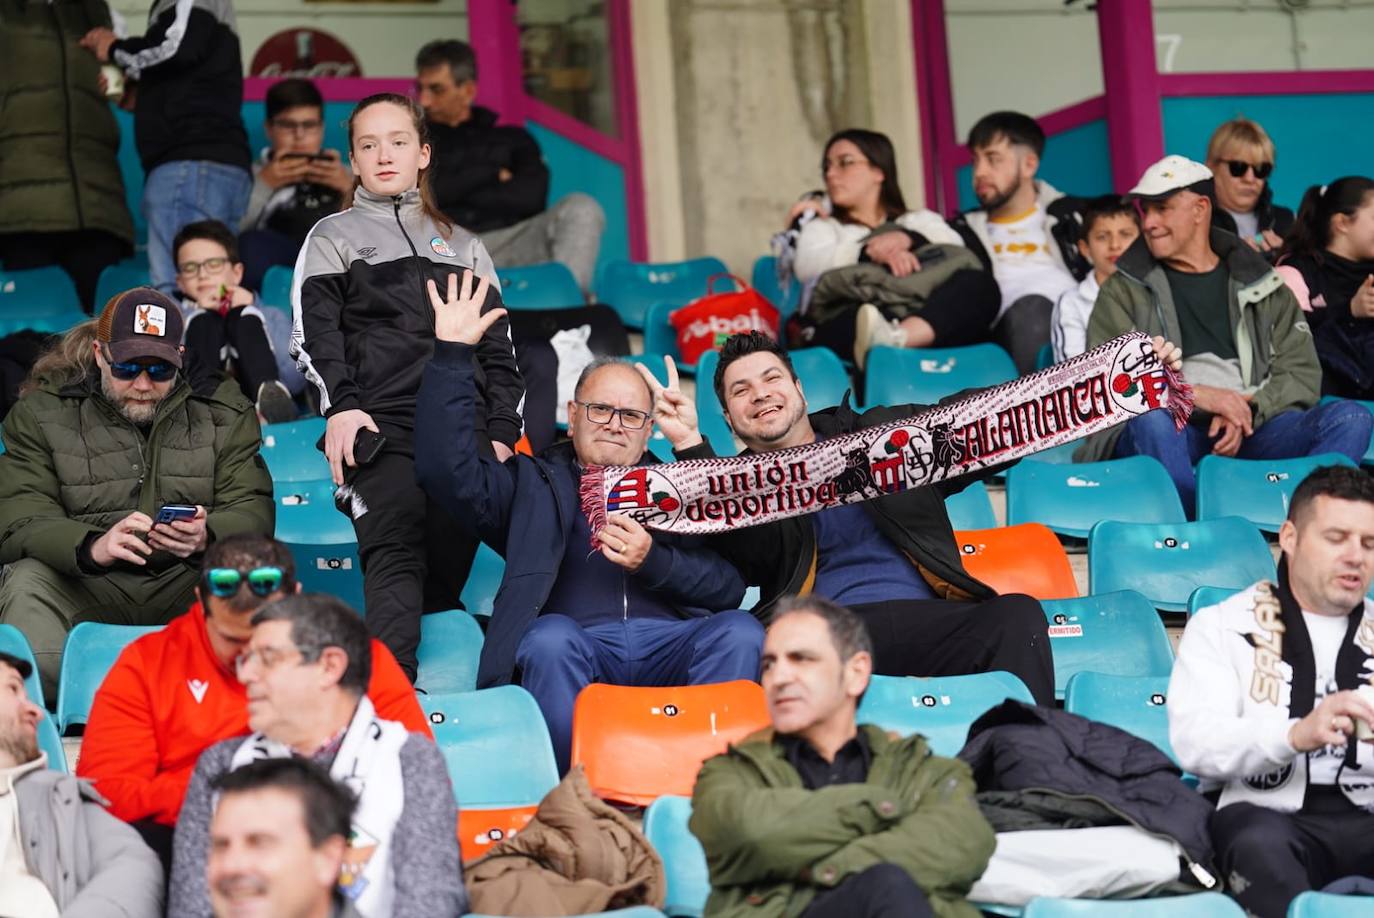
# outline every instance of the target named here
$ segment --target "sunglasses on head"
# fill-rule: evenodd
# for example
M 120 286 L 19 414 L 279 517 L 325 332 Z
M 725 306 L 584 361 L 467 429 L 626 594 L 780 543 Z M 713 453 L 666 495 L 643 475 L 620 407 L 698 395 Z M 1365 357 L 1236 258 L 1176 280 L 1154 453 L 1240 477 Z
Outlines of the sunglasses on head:
M 1256 179 L 1265 180 L 1272 172 L 1274 167 L 1273 163 L 1266 163 L 1252 164 L 1248 162 L 1239 160 L 1227 160 L 1226 163 L 1231 176 L 1238 179 L 1244 177 L 1247 172 L 1253 170 Z
M 205 572 L 204 581 L 210 593 L 218 598 L 231 598 L 239 592 L 241 584 L 246 580 L 251 592 L 258 597 L 266 597 L 282 588 L 285 578 L 283 569 L 273 566 L 267 566 L 245 571 L 233 568 L 211 568 Z

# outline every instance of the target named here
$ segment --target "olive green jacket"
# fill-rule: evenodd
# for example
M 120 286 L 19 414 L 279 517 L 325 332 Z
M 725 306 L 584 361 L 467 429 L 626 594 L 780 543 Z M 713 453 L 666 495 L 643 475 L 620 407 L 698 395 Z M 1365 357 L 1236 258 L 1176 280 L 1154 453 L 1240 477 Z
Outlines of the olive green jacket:
M 0 0 L 0 157 L 0 233 L 49 233 L 100 229 L 132 244 L 134 233 L 117 158 L 121 134 L 109 104 L 98 87 L 99 62 L 77 42 L 92 28 L 112 24 L 105 0 Z
M 896 740 L 876 726 L 862 725 L 873 755 L 867 781 L 807 790 L 768 728 L 704 763 L 694 789 L 690 828 L 705 849 L 712 887 L 704 914 L 710 918 L 798 916 L 818 894 L 873 866 L 889 863 L 905 869 L 926 894 L 939 918 L 976 918 L 978 911 L 963 898 L 984 870 L 995 847 L 995 835 L 974 800 L 975 786 L 968 766 L 959 760 L 933 756 L 921 735 Z
M 1291 291 L 1273 268 L 1257 253 L 1231 233 L 1213 227 L 1209 244 L 1228 270 L 1228 308 L 1245 392 L 1251 393 L 1255 427 L 1285 410 L 1312 408 L 1320 397 L 1321 369 L 1309 325 Z M 1181 343 L 1181 328 L 1166 273 L 1151 254 L 1142 235 L 1119 259 L 1116 272 L 1102 285 L 1087 328 L 1087 347 L 1091 349 L 1134 329 Z M 1109 460 L 1123 427 L 1119 426 L 1086 438 L 1074 452 L 1075 462 Z M 1183 367 L 1187 377 L 1190 363 L 1201 358 L 1189 358 Z
M 118 413 L 102 394 L 98 375 L 58 388 L 47 384 L 21 398 L 3 421 L 6 452 L 0 456 L 0 564 L 31 557 L 70 577 L 88 576 L 77 563 L 77 551 L 88 535 L 102 533 L 134 510 L 153 516 L 163 503 L 203 504 L 210 540 L 246 532 L 271 535 L 275 524 L 271 479 L 259 453 L 260 431 L 256 413 L 235 382 L 226 379 L 211 394 L 196 394 L 181 380 L 159 406 L 150 429 L 142 431 Z M 137 602 L 140 581 L 177 564 L 197 570 L 200 558 L 180 559 L 164 551 L 154 551 L 144 568 L 118 561 L 106 574 Z

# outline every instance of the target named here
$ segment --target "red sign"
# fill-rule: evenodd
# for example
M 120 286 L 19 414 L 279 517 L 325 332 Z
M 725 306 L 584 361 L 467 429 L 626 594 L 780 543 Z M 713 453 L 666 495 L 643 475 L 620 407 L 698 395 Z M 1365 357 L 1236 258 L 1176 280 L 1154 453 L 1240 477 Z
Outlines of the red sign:
M 312 28 L 295 28 L 279 32 L 266 39 L 253 56 L 248 75 L 258 77 L 305 77 L 309 78 L 360 77 L 364 75 L 356 56 L 341 40 L 326 32 Z

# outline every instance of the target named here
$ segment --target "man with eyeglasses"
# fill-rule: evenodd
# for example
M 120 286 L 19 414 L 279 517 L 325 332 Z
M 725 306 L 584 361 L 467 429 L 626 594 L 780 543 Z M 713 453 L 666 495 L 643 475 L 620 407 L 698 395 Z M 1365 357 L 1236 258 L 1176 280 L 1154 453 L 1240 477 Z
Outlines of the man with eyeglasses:
M 473 346 L 503 309 L 477 317 L 483 291 L 469 296 L 470 280 L 463 295 L 435 305 L 437 342 L 419 391 L 416 418 L 416 476 L 428 495 L 505 557 L 506 566 L 479 663 L 478 688 L 519 681 L 537 700 L 546 719 L 561 770 L 569 766 L 573 704 L 580 689 L 593 682 L 628 685 L 688 685 L 756 678 L 763 633 L 757 619 L 737 609 L 746 587 L 737 571 L 696 537 L 650 532 L 627 515 L 611 513 L 596 552 L 578 494 L 583 470 L 589 466 L 632 466 L 654 461 L 645 451 L 651 432 L 652 392 L 631 364 L 611 358 L 596 359 L 583 370 L 568 408 L 570 442 L 556 444 L 535 457 L 517 456 L 503 464 L 480 454 L 476 444 Z
M 183 918 L 212 918 L 207 872 L 216 783 L 222 775 L 261 760 L 294 757 L 309 758 L 354 792 L 358 800 L 338 882 L 341 893 L 364 918 L 454 918 L 467 912 L 457 836 L 457 808 L 444 757 L 429 737 L 408 732 L 405 725 L 384 718 L 364 693 L 371 679 L 373 642 L 360 618 L 339 600 L 324 594 L 298 594 L 266 604 L 252 616 L 252 636 L 237 662 L 238 676 L 246 688 L 251 736 L 218 742 L 201 755 L 192 776 L 176 826 L 168 914 Z
M 46 697 L 54 700 L 65 635 L 79 621 L 160 626 L 187 609 L 193 599 L 202 555 L 212 542 L 240 533 L 271 533 L 275 521 L 270 477 L 259 454 L 260 430 L 254 409 L 233 381 L 214 379 L 194 389 L 183 376 L 182 315 L 174 301 L 150 288 L 135 288 L 111 298 L 97 320 L 77 326 L 36 364 L 22 396 L 3 423 L 6 452 L 0 459 L 0 564 L 7 565 L 0 586 L 0 620 L 22 630 L 35 652 Z
M 322 218 L 338 211 L 354 186 L 354 177 L 335 149 L 325 148 L 324 98 L 311 80 L 292 77 L 273 84 L 265 95 L 266 131 L 269 144 L 253 167 L 254 181 L 247 209 L 239 227 L 241 234 L 239 245 L 245 267 L 244 283 L 249 289 L 260 290 L 264 272 L 273 265 L 292 266 L 309 230 Z
M 286 545 L 266 536 L 245 534 L 220 540 L 206 549 L 195 605 L 160 631 L 139 638 L 124 649 L 97 691 L 87 723 L 77 773 L 94 781 L 115 815 L 134 825 L 170 868 L 172 834 L 197 757 L 214 743 L 248 732 L 247 692 L 235 673 L 236 661 L 249 644 L 254 614 L 266 604 L 298 592 L 293 559 Z M 381 717 L 403 723 L 409 731 L 431 734 L 407 677 L 384 644 L 371 641 L 372 674 L 367 691 Z
M 1186 377 L 1192 383 L 1196 409 L 1184 431 L 1150 414 L 1086 439 L 1074 454 L 1081 463 L 1139 454 L 1161 461 L 1177 489 L 1186 513 L 1193 518 L 1196 488 L 1194 465 L 1207 454 L 1246 459 L 1279 459 L 1336 452 L 1359 463 L 1367 448 L 1374 418 L 1357 403 L 1342 400 L 1319 405 L 1321 369 L 1309 327 L 1292 293 L 1261 255 L 1233 234 L 1212 226 L 1214 177 L 1207 166 L 1173 154 L 1150 166 L 1129 194 L 1141 214 L 1142 234 L 1118 260 L 1116 272 L 1103 283 L 1088 324 L 1086 345 L 1090 349 L 1135 329 L 1179 342 Z

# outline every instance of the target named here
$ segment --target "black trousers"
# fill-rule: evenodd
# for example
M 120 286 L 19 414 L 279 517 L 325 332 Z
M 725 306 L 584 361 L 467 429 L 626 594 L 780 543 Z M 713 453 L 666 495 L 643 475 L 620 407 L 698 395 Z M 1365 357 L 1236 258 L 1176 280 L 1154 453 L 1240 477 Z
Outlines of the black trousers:
M 266 270 L 274 266 L 293 267 L 302 243 L 275 230 L 246 230 L 239 238 L 240 257 L 244 266 L 243 286 L 247 289 L 260 291 Z
M 904 600 L 858 605 L 852 608 L 866 623 L 875 649 L 874 672 L 884 675 L 925 677 L 963 675 L 1003 669 L 1024 681 L 1038 705 L 1054 706 L 1054 672 L 1046 620 L 1038 600 L 1023 594 L 1007 594 L 981 602 L 957 602 L 941 600 Z
M 245 307 L 236 307 L 223 316 L 216 311 L 199 309 L 186 326 L 185 338 L 188 378 L 193 388 L 200 388 L 208 378 L 228 364 L 233 367 L 242 390 L 250 400 L 255 402 L 262 383 L 279 379 L 277 365 L 262 321 L 258 316 L 244 313 Z
M 339 508 L 352 516 L 364 579 L 365 619 L 369 632 L 388 647 L 413 683 L 416 676 L 421 614 L 462 607 L 459 598 L 469 574 L 479 540 L 435 503 L 416 485 L 413 456 L 389 446 L 370 465 L 347 471 L 346 480 L 357 500 L 347 495 Z M 489 456 L 492 450 L 484 432 L 479 432 L 479 448 Z
M 1028 295 L 1020 298 L 1010 305 L 993 327 L 993 340 L 1001 346 L 1010 354 L 1019 373 L 1024 375 L 1034 372 L 1039 352 L 1044 345 L 1050 343 L 1052 318 L 1054 303 L 1046 297 L 1037 295 Z
M 1370 875 L 1374 870 L 1374 816 L 1350 804 L 1339 791 L 1331 787 L 1311 786 L 1303 809 L 1296 813 L 1283 813 L 1248 803 L 1236 803 L 1218 809 L 1212 816 L 1210 828 L 1217 862 L 1230 894 L 1251 914 L 1267 918 L 1284 918 L 1290 902 L 1302 891 L 1319 890 L 1336 879 L 1351 875 Z
M 905 870 L 892 864 L 880 864 L 849 877 L 837 886 L 817 896 L 802 914 L 803 918 L 933 918 L 934 913 L 925 894 Z
M 103 303 L 94 303 L 99 275 L 105 267 L 112 265 L 131 254 L 131 244 L 112 234 L 99 229 L 48 233 L 21 233 L 0 235 L 0 258 L 9 270 L 25 270 L 54 265 L 62 267 L 73 280 L 83 309 L 89 314 L 104 307 Z

